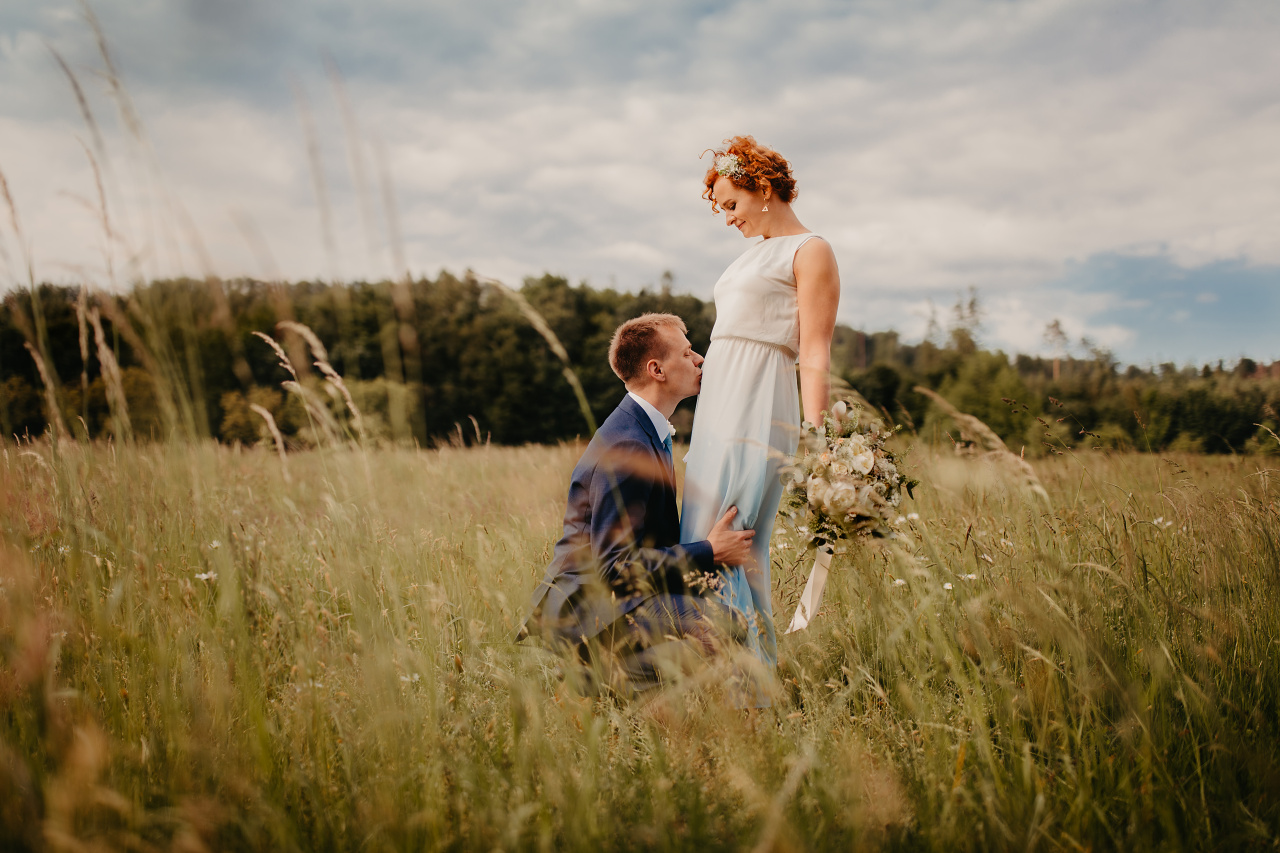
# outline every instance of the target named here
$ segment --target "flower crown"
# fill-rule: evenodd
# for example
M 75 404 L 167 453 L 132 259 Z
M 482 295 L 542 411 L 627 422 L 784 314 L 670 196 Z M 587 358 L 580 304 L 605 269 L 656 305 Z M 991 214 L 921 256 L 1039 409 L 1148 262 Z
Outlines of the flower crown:
M 714 164 L 715 170 L 720 176 L 735 178 L 745 175 L 745 171 L 740 158 L 735 154 L 727 153 L 716 156 Z

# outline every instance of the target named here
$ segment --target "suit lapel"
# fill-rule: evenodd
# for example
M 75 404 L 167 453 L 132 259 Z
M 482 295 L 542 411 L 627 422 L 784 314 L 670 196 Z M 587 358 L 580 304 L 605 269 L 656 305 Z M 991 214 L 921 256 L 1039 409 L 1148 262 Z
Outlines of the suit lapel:
M 678 537 L 678 513 L 674 473 L 674 465 L 668 466 L 668 455 L 665 447 L 659 439 L 653 423 L 647 412 L 628 394 L 623 400 L 619 408 L 631 416 L 635 423 L 635 427 L 647 437 L 663 476 L 658 481 L 662 488 L 654 495 L 661 495 L 661 506 L 659 510 L 665 526 L 670 527 L 674 518 Z
M 665 458 L 665 448 L 657 433 L 652 421 L 647 412 L 628 394 L 624 398 L 619 407 L 630 414 L 638 427 L 647 437 L 652 448 L 659 453 L 659 459 Z

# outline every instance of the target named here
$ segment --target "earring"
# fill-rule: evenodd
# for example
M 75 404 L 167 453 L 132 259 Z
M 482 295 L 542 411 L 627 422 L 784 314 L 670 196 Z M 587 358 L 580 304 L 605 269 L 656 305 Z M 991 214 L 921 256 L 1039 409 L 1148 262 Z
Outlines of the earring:
M 761 212 L 768 212 L 769 208 L 767 203 L 767 201 L 763 207 Z

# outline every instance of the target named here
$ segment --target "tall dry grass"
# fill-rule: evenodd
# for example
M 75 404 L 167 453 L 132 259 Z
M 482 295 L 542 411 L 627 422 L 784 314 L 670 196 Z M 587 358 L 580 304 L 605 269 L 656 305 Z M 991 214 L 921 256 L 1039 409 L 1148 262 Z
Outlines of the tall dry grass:
M 237 451 L 213 445 L 63 445 L 56 456 L 46 444 L 7 446 L 0 461 L 4 549 L 0 603 L 0 845 L 189 849 L 624 848 L 1160 849 L 1269 846 L 1276 838 L 1279 759 L 1275 654 L 1280 531 L 1274 474 L 1237 459 L 1094 455 L 1035 463 L 1054 510 L 1028 496 L 996 463 L 918 448 L 912 454 L 924 482 L 900 543 L 838 555 L 823 610 L 808 631 L 783 639 L 778 704 L 753 716 L 724 708 L 709 685 L 630 705 L 577 698 L 560 682 L 556 659 L 508 641 L 558 534 L 566 477 L 581 448 L 330 449 L 288 456 L 289 480 L 273 448 Z M 778 613 L 799 590 L 807 562 L 783 533 L 775 542 Z

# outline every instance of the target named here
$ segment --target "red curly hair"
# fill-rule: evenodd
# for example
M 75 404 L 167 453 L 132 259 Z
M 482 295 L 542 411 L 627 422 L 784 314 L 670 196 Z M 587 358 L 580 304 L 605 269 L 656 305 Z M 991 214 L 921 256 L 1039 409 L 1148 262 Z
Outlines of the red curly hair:
M 720 210 L 714 195 L 714 183 L 722 176 L 717 172 L 714 159 L 727 154 L 736 155 L 743 169 L 743 174 L 736 176 L 726 176 L 736 187 L 752 192 L 763 190 L 766 183 L 781 201 L 791 203 L 797 195 L 796 185 L 789 162 L 774 150 L 758 144 L 752 136 L 736 136 L 724 141 L 726 146 L 723 150 L 713 150 L 713 161 L 704 178 L 705 191 L 701 196 L 711 202 L 713 213 Z

